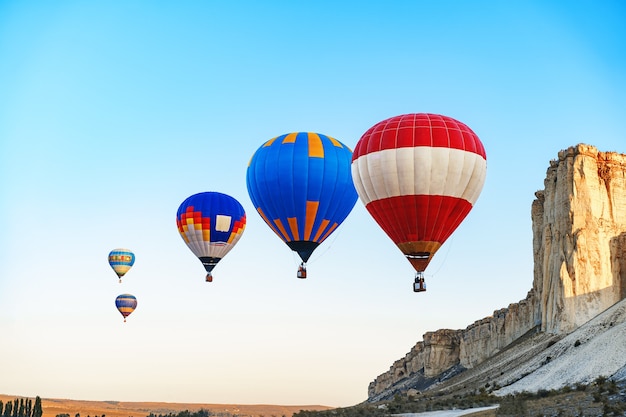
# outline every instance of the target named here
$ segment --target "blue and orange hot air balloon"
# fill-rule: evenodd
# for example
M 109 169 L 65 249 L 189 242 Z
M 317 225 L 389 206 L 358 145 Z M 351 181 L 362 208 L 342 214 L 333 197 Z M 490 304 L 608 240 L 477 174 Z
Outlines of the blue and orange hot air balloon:
M 123 317 L 125 323 L 127 317 L 135 310 L 137 306 L 137 302 L 136 297 L 130 294 L 122 294 L 117 296 L 115 302 L 116 307 Z
M 376 124 L 365 132 L 355 147 L 352 165 L 352 174 L 357 191 L 367 210 L 406 257 L 416 271 L 414 291 L 418 292 L 425 291 L 423 273 L 436 252 L 451 235 L 472 209 L 480 194 L 485 180 L 487 165 L 485 148 L 475 133 L 466 125 L 448 116 L 425 113 L 415 113 L 392 117 Z
M 203 192 L 188 197 L 180 206 L 177 212 L 176 221 L 179 233 L 191 251 L 197 256 L 204 266 L 207 273 L 206 278 L 207 283 L 212 281 L 212 271 L 218 262 L 232 249 L 242 236 L 246 223 L 246 214 L 241 204 L 234 198 L 226 194 L 215 192 Z
M 253 155 L 247 170 L 247 186 L 250 197 L 257 211 L 266 223 L 290 249 L 298 253 L 302 261 L 298 273 L 299 278 L 306 278 L 306 264 L 315 249 L 341 224 L 351 211 L 358 197 L 351 178 L 350 167 L 352 151 L 338 140 L 324 134 L 305 132 L 295 132 L 276 137 L 264 143 Z
M 129 270 L 133 265 L 135 261 L 135 256 L 133 252 L 128 249 L 118 248 L 111 251 L 108 256 L 108 260 L 109 264 L 114 271 L 117 275 L 121 284 L 122 278 Z

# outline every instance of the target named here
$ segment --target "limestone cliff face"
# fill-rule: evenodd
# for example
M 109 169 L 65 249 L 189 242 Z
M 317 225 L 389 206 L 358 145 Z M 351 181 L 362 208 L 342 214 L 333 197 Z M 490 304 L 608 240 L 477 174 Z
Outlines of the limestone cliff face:
M 560 152 L 557 160 L 551 162 L 544 184 L 546 189 L 536 193 L 537 199 L 533 204 L 533 214 L 534 287 L 540 302 L 542 331 L 555 333 L 570 332 L 609 307 L 624 298 L 625 271 L 624 266 L 626 226 L 626 155 L 600 152 L 592 146 L 579 145 Z
M 440 330 L 426 333 L 404 358 L 397 360 L 388 371 L 376 378 L 369 386 L 368 397 L 374 399 L 396 390 L 405 391 L 420 380 L 423 387 L 440 379 L 451 369 L 468 369 L 476 366 L 532 329 L 558 334 L 569 333 L 595 316 L 626 297 L 626 155 L 610 152 L 600 152 L 593 146 L 580 144 L 559 152 L 557 159 L 550 162 L 544 183 L 545 189 L 537 192 L 531 210 L 533 237 L 534 271 L 533 286 L 525 299 L 494 312 L 492 316 L 477 321 L 462 330 Z
M 537 307 L 536 298 L 533 291 L 529 291 L 527 298 L 517 303 L 511 304 L 506 308 L 494 311 L 493 315 L 478 321 L 469 326 L 463 331 L 460 349 L 459 364 L 467 369 L 472 368 L 499 351 L 521 336 L 536 327 L 538 314 L 536 313 Z
M 419 373 L 425 379 L 432 379 L 457 364 L 459 355 L 461 330 L 440 329 L 435 332 L 428 332 L 423 335 L 423 341 L 418 342 L 405 357 L 394 362 L 389 371 L 379 376 L 375 381 L 370 384 L 369 393 L 370 398 L 382 393 L 395 384 Z

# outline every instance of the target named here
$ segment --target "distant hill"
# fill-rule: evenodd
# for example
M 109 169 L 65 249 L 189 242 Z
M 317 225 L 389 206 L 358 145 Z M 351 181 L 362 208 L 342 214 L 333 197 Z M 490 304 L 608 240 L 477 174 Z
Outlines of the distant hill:
M 233 415 L 255 417 L 265 416 L 288 417 L 301 410 L 326 410 L 334 407 L 318 405 L 279 405 L 257 404 L 215 404 L 193 403 L 145 402 L 95 401 L 42 398 L 43 417 L 54 417 L 59 414 L 68 414 L 72 417 L 79 413 L 81 417 L 93 416 L 120 417 L 145 417 L 151 413 L 158 414 L 178 413 L 185 410 L 196 411 L 203 409 L 216 413 L 221 412 L 226 412 Z M 0 399 L 4 404 L 17 398 L 27 398 L 23 396 L 0 394 Z

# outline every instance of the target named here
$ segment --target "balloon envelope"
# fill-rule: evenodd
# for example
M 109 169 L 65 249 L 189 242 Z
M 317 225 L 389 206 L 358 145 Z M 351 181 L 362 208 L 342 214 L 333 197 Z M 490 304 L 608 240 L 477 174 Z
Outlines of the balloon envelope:
M 122 315 L 124 317 L 124 321 L 126 321 L 126 317 L 128 317 L 135 309 L 137 305 L 137 301 L 134 295 L 128 294 L 123 294 L 116 297 L 115 303 L 118 310 Z
M 121 282 L 121 277 L 125 275 L 133 265 L 135 261 L 135 256 L 133 252 L 128 249 L 120 248 L 111 251 L 108 256 L 109 266 L 114 270 Z
M 341 224 L 351 211 L 358 197 L 350 176 L 351 150 L 334 138 L 319 133 L 295 132 L 276 137 L 264 143 L 253 155 L 247 170 L 247 186 L 249 195 L 257 211 L 266 223 L 292 250 L 296 251 L 304 262 L 308 260 L 315 249 Z
M 466 125 L 450 117 L 435 114 L 419 113 L 396 116 L 377 123 L 364 134 L 355 147 L 351 166 L 353 180 L 360 198 L 374 219 L 404 254 L 418 272 L 423 272 L 436 252 L 470 212 L 482 189 L 486 175 L 486 154 L 483 145 L 476 134 Z
M 203 192 L 188 197 L 179 207 L 177 212 L 176 221 L 179 233 L 193 254 L 199 258 L 208 274 L 207 281 L 211 280 L 211 272 L 216 265 L 235 245 L 241 237 L 246 225 L 246 214 L 241 204 L 234 198 L 226 194 L 215 192 Z

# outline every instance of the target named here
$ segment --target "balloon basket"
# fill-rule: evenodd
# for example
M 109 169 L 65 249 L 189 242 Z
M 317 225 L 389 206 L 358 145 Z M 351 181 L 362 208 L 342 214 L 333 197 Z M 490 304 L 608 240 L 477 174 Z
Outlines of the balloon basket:
M 302 279 L 306 279 L 307 277 L 306 265 L 303 263 L 301 263 L 298 269 L 297 274 L 297 278 Z

